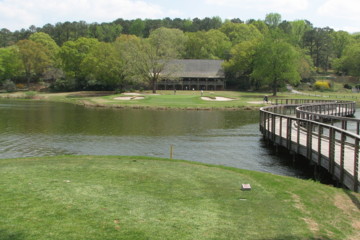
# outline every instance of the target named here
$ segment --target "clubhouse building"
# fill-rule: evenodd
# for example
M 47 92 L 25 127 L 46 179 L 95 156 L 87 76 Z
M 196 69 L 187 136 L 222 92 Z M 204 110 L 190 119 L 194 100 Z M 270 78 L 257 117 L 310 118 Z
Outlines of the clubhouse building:
M 166 66 L 157 85 L 157 90 L 224 90 L 226 86 L 225 77 L 224 71 L 222 66 L 223 60 L 213 60 L 191 59 L 177 59 L 169 62 L 168 66 Z

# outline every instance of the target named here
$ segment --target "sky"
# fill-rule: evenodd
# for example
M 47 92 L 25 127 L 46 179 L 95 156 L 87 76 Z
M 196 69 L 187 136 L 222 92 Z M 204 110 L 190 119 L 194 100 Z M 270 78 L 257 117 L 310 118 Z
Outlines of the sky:
M 224 20 L 226 19 L 239 18 L 244 21 L 251 19 L 264 20 L 267 13 L 278 13 L 282 16 L 282 20 L 292 21 L 295 20 L 307 20 L 311 22 L 314 27 L 329 27 L 334 29 L 347 31 L 351 33 L 360 32 L 360 0 L 179 0 L 69 0 L 0 0 L 0 29 L 6 28 L 12 31 L 29 28 L 32 24 L 37 27 L 41 27 L 47 23 L 54 24 L 58 22 L 73 21 L 78 21 L 82 20 L 88 23 L 94 23 L 111 22 L 119 18 L 128 19 L 144 18 L 153 19 L 161 19 L 166 17 L 188 19 L 218 16 Z

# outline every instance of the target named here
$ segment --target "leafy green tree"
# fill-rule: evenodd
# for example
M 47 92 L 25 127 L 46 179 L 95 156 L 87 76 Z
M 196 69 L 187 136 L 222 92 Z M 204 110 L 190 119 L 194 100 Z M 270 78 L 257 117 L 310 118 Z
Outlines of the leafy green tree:
M 50 58 L 54 64 L 56 62 L 57 56 L 59 52 L 60 48 L 56 43 L 51 37 L 51 36 L 45 33 L 41 32 L 38 32 L 31 35 L 30 35 L 29 39 L 35 42 L 40 44 L 46 48 Z
M 93 48 L 89 52 L 82 61 L 80 66 L 82 74 L 84 75 L 87 82 L 88 87 L 96 89 L 100 88 L 113 90 L 121 86 L 123 79 L 123 64 L 121 55 L 119 50 L 117 51 L 114 44 L 101 42 Z
M 255 40 L 251 41 L 244 41 L 234 46 L 231 50 L 230 54 L 231 56 L 229 60 L 224 62 L 224 68 L 228 78 L 234 81 L 232 84 L 240 88 L 245 89 L 249 89 L 252 85 L 250 76 L 253 70 L 254 64 L 254 60 L 256 51 L 260 42 Z
M 121 55 L 122 69 L 122 76 L 123 76 L 122 80 L 124 85 L 129 84 L 139 84 L 143 82 L 144 78 L 143 73 L 146 72 L 142 70 L 143 66 L 141 57 L 142 58 L 145 54 L 141 51 L 148 46 L 146 40 L 138 37 L 134 35 L 121 34 L 114 43 L 114 47 L 117 52 Z M 136 62 L 138 58 L 141 62 Z
M 90 28 L 94 28 L 92 31 L 92 37 L 96 38 L 100 41 L 105 42 L 112 42 L 121 34 L 122 30 L 122 26 L 118 24 L 113 24 L 115 23 L 111 24 L 103 24 L 92 26 L 90 26 Z
M 39 76 L 44 73 L 46 69 L 50 66 L 51 60 L 49 56 L 48 49 L 41 44 L 30 40 L 21 40 L 16 44 L 19 50 L 19 54 L 22 61 L 22 66 L 24 70 L 27 81 L 27 85 L 30 85 L 31 78 L 35 75 Z
M 13 44 L 13 35 L 11 31 L 5 28 L 2 28 L 0 31 L 0 47 L 5 47 L 9 46 Z
M 173 59 L 179 58 L 184 49 L 185 37 L 182 31 L 175 29 L 171 29 L 162 27 L 151 32 L 149 38 L 145 40 L 132 40 L 127 45 L 126 53 L 124 54 L 125 66 L 124 66 L 126 78 L 131 78 L 132 79 L 136 78 L 149 83 L 154 93 L 156 93 L 156 88 L 157 82 L 164 70 L 166 65 Z
M 290 44 L 280 39 L 271 39 L 271 38 L 264 41 L 259 47 L 255 55 L 254 62 L 254 68 L 251 76 L 256 80 L 263 84 L 269 84 L 273 91 L 273 96 L 277 96 L 278 87 L 283 85 L 286 83 L 291 83 L 293 84 L 299 82 L 300 76 L 298 71 L 298 67 L 299 55 L 295 48 Z
M 45 24 L 40 30 L 40 32 L 43 32 L 47 34 L 53 38 L 54 40 L 55 32 L 55 26 L 49 23 L 47 24 Z
M 206 32 L 202 31 L 198 31 L 196 32 L 191 32 L 184 34 L 187 36 L 187 40 L 185 44 L 185 48 L 184 57 L 190 59 L 205 59 L 209 57 L 209 55 L 206 48 L 205 49 L 206 41 Z
M 305 20 L 298 20 L 290 23 L 291 25 L 291 29 L 290 40 L 292 44 L 296 46 L 303 47 L 304 43 L 303 45 L 304 34 L 312 29 L 312 27 L 311 23 Z
M 200 31 L 193 33 L 187 33 L 186 35 L 188 38 L 185 44 L 185 48 L 184 57 L 192 59 L 224 59 L 228 57 L 231 46 L 232 45 L 228 37 L 222 32 L 218 30 L 213 29 L 207 32 Z
M 314 74 L 314 68 L 312 60 L 310 56 L 305 53 L 302 49 L 298 49 L 299 57 L 298 67 L 298 71 L 300 75 L 301 79 L 307 81 L 311 79 Z
M 278 28 L 282 30 L 285 34 L 290 35 L 291 35 L 292 31 L 292 24 L 289 22 L 285 20 L 281 22 L 278 26 Z
M 239 23 L 225 22 L 220 29 L 225 35 L 229 38 L 233 45 L 235 45 L 244 41 L 250 41 L 262 38 L 263 36 L 259 30 L 253 25 L 243 24 L 244 23 Z
M 346 48 L 342 57 L 338 63 L 337 66 L 338 71 L 342 71 L 346 73 L 347 74 L 354 76 L 360 76 L 360 43 L 354 43 Z
M 331 57 L 333 53 L 333 46 L 332 35 L 333 29 L 327 27 L 325 28 L 315 28 L 305 32 L 304 37 L 304 45 L 308 52 L 308 53 L 312 58 L 314 62 L 315 67 L 322 68 L 326 71 L 330 66 L 331 61 Z
M 17 47 L 13 46 L 5 48 L 0 48 L 0 82 L 7 79 L 12 79 L 20 75 L 21 66 L 22 66 L 21 60 L 18 51 Z
M 268 34 L 269 30 L 268 24 L 267 26 L 264 22 L 265 21 L 258 20 L 254 21 L 256 20 L 253 21 L 250 23 L 247 24 L 255 26 L 263 35 L 264 35 Z
M 137 20 L 133 21 L 131 25 L 129 30 L 129 34 L 138 36 L 139 37 L 143 37 L 144 35 L 145 26 L 145 22 L 140 19 L 135 19 Z
M 159 28 L 162 27 L 162 20 L 158 19 L 145 19 L 145 27 L 143 33 L 144 33 L 143 37 L 148 38 L 151 32 L 154 30 Z M 128 31 L 127 34 L 130 34 L 130 31 Z
M 213 29 L 205 33 L 206 41 L 206 42 L 204 46 L 208 54 L 208 58 L 211 59 L 226 59 L 229 54 L 230 49 L 232 44 L 231 43 L 228 37 L 222 32 L 218 30 L 214 29 Z
M 265 22 L 270 28 L 274 28 L 278 27 L 281 22 L 281 15 L 278 13 L 271 13 L 267 14 L 265 18 Z
M 76 80 L 77 87 L 86 87 L 86 82 L 85 77 L 80 67 L 83 61 L 86 57 L 91 51 L 93 49 L 99 44 L 99 40 L 92 38 L 80 38 L 75 41 L 68 41 L 64 43 L 59 52 L 59 56 L 61 60 L 62 67 L 65 72 L 68 79 L 72 79 L 72 78 Z
M 192 20 L 188 19 L 186 19 L 185 21 L 184 19 L 183 27 L 183 31 L 186 32 L 190 32 L 192 28 L 193 23 Z
M 217 16 L 218 17 L 213 17 L 211 18 L 207 17 L 205 18 L 201 21 L 200 30 L 203 30 L 208 31 L 212 29 L 216 29 L 220 28 L 222 24 L 222 20 L 221 18 Z
M 342 31 L 335 31 L 331 33 L 333 45 L 332 43 L 334 53 L 336 58 L 341 58 L 344 51 L 346 47 L 347 47 L 353 43 L 355 42 L 355 40 L 348 32 Z

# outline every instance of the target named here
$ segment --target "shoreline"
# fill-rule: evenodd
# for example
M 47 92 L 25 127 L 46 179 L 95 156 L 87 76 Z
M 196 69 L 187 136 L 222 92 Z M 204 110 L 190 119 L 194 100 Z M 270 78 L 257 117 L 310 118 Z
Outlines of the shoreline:
M 171 110 L 188 111 L 186 110 L 193 111 L 209 111 L 218 110 L 229 111 L 244 110 L 253 111 L 258 110 L 261 108 L 259 107 L 246 106 L 232 107 L 177 107 L 155 106 L 150 106 L 130 105 L 104 104 L 85 101 L 80 101 L 76 103 L 73 104 L 75 104 L 90 108 L 99 108 L 120 109 L 133 109 L 154 110 Z
M 235 111 L 239 110 L 254 111 L 259 110 L 261 106 L 253 106 L 252 107 L 253 103 L 248 103 L 244 105 L 235 106 L 231 104 L 228 106 L 183 106 L 164 106 L 158 105 L 158 106 L 127 104 L 122 104 L 120 101 L 116 103 L 109 101 L 109 103 L 103 103 L 92 101 L 94 98 L 98 98 L 106 95 L 102 92 L 77 92 L 55 93 L 42 93 L 28 94 L 21 92 L 14 93 L 6 93 L 0 94 L 0 99 L 15 100 L 37 101 L 58 102 L 68 103 L 82 106 L 90 108 L 97 108 L 120 109 L 134 109 L 155 110 L 159 110 L 166 111 L 170 110 L 181 111 L 212 111 L 216 110 L 221 111 Z

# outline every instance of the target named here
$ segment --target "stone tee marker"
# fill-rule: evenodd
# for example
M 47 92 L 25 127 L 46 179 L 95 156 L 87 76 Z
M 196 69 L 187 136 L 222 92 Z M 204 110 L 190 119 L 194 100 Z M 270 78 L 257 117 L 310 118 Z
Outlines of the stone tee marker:
M 250 191 L 251 189 L 251 185 L 249 184 L 242 184 L 241 190 L 246 191 Z

